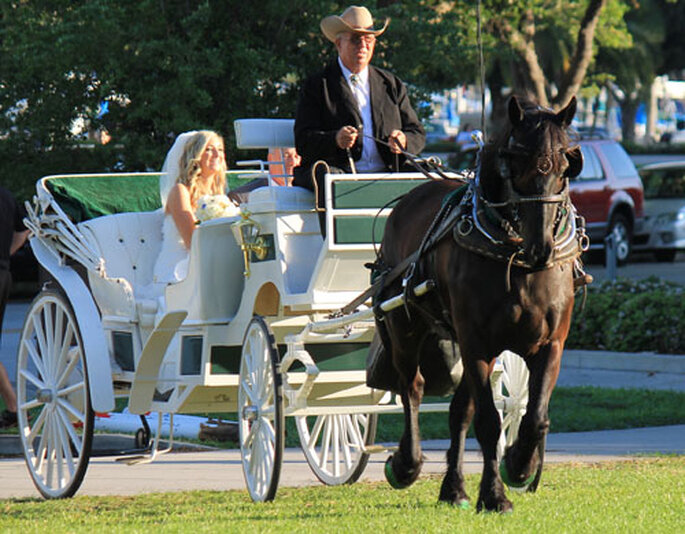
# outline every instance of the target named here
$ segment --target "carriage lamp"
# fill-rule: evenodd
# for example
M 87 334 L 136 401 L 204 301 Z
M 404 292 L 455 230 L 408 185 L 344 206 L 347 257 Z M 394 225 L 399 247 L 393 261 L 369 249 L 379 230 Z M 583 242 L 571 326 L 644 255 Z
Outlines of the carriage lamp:
M 245 277 L 250 277 L 250 255 L 253 253 L 258 260 L 263 260 L 268 255 L 268 246 L 265 239 L 260 234 L 261 227 L 257 222 L 250 218 L 251 213 L 244 209 L 241 213 L 241 220 L 234 223 L 231 228 L 237 243 L 239 243 L 243 254 L 245 269 L 243 273 Z

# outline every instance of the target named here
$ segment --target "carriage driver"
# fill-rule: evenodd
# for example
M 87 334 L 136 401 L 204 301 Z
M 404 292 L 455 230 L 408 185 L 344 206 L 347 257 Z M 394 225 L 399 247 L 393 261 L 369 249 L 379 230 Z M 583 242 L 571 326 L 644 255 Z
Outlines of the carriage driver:
M 425 147 L 425 132 L 409 100 L 406 88 L 402 81 L 390 72 L 371 66 L 376 39 L 388 26 L 389 18 L 380 29 L 375 29 L 371 13 L 365 7 L 351 6 L 341 14 L 325 17 L 320 24 L 324 36 L 335 44 L 339 56 L 322 71 L 308 78 L 304 83 L 299 96 L 294 127 L 296 149 L 302 158 L 301 164 L 295 168 L 293 184 L 315 191 L 319 207 L 324 207 L 323 177 L 327 172 L 380 172 L 404 170 L 406 162 L 402 150 L 416 154 Z M 325 233 L 324 219 L 320 213 L 321 233 Z

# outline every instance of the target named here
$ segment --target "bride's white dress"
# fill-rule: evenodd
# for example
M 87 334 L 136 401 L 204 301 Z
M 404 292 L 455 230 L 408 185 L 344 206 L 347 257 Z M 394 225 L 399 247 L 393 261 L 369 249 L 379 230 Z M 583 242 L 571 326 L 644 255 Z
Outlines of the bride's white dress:
M 185 246 L 174 221 L 171 215 L 166 214 L 163 221 L 161 249 L 154 267 L 153 274 L 155 284 L 164 284 L 175 283 L 186 278 L 188 269 L 188 262 L 189 254 Z

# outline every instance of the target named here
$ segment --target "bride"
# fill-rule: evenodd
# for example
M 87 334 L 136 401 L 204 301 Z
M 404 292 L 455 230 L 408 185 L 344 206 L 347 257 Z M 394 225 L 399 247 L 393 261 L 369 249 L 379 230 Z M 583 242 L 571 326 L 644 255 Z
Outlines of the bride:
M 226 191 L 226 164 L 223 138 L 215 132 L 206 130 L 185 132 L 178 136 L 166 157 L 160 179 L 160 192 L 162 204 L 165 214 L 162 231 L 163 237 L 161 249 L 154 268 L 154 280 L 156 284 L 165 284 L 178 282 L 186 277 L 188 265 L 188 254 L 197 220 L 195 216 L 198 200 L 205 195 L 223 195 Z

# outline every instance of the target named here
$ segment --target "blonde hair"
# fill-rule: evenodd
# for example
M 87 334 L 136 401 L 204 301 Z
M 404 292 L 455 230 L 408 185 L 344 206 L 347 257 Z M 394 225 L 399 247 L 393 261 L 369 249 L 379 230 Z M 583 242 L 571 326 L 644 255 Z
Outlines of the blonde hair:
M 222 161 L 221 170 L 217 172 L 210 184 L 208 189 L 200 186 L 197 179 L 201 172 L 201 167 L 200 163 L 202 155 L 210 142 L 215 139 L 220 141 L 224 144 L 223 138 L 216 132 L 209 130 L 202 130 L 195 133 L 186 143 L 179 161 L 179 175 L 176 182 L 184 185 L 188 188 L 192 205 L 195 206 L 198 199 L 204 195 L 210 194 L 212 195 L 225 194 L 226 184 L 226 166 L 225 159 Z

